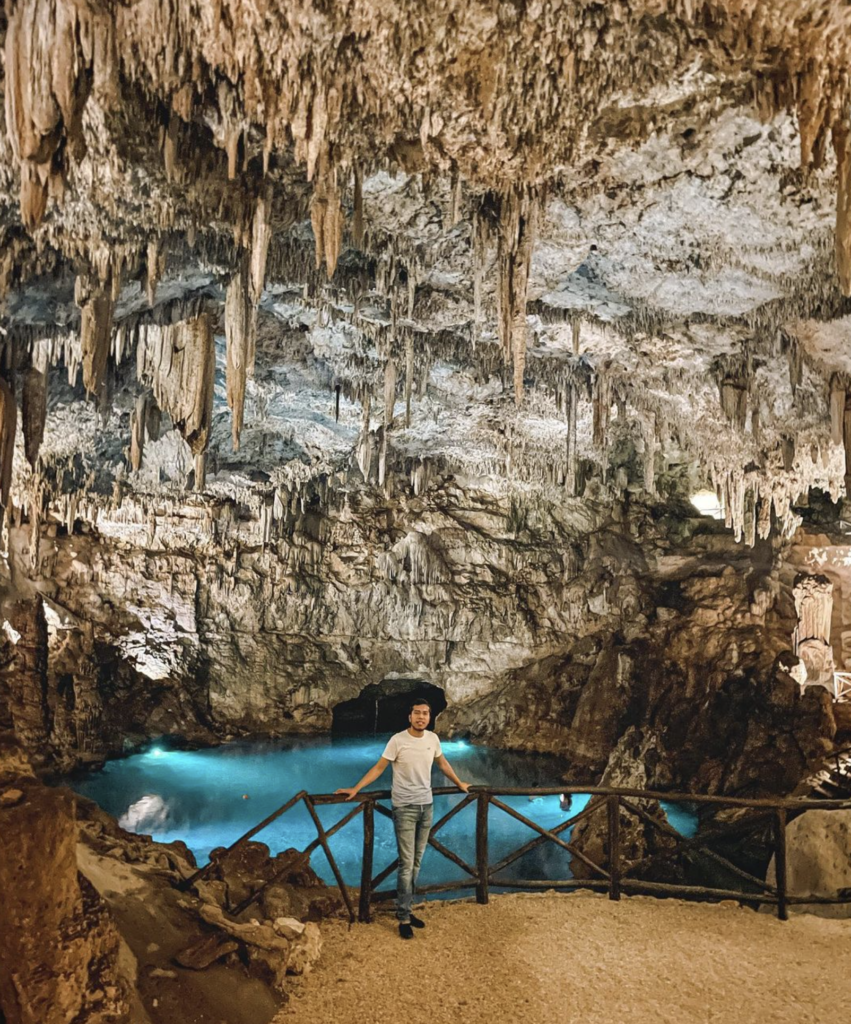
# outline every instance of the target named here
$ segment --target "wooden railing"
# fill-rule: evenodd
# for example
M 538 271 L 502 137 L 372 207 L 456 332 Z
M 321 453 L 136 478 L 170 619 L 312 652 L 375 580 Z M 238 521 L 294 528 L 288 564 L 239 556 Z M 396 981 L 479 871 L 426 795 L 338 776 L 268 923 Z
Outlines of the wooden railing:
M 808 810 L 851 810 L 851 800 L 752 799 L 585 786 L 560 786 L 556 788 L 499 788 L 473 787 L 430 828 L 429 845 L 463 871 L 467 878 L 417 887 L 420 894 L 474 889 L 478 903 L 487 903 L 490 887 L 527 889 L 590 889 L 607 892 L 611 900 L 618 900 L 622 892 L 697 899 L 732 899 L 776 905 L 779 919 L 786 920 L 788 906 L 795 903 L 818 904 L 851 903 L 849 890 L 836 897 L 790 896 L 787 891 L 786 828 L 789 818 Z M 311 795 L 302 790 L 183 883 L 187 889 L 216 869 L 222 861 L 302 801 L 317 831 L 317 836 L 300 854 L 308 858 L 321 845 L 333 873 L 351 921 L 370 922 L 373 901 L 396 896 L 394 891 L 378 888 L 398 868 L 398 858 L 374 875 L 375 813 L 392 818 L 392 811 L 381 803 L 390 799 L 390 791 L 360 792 L 350 812 L 329 828 L 322 826 L 316 806 L 344 803 L 347 798 L 336 795 Z M 592 877 L 539 880 L 500 877 L 502 871 L 528 853 L 549 841 L 568 852 L 590 872 Z M 689 839 L 637 801 L 663 801 L 668 804 L 713 805 L 718 809 L 738 809 L 738 817 L 733 822 L 715 823 Z M 588 806 L 548 830 L 503 801 L 502 797 L 535 796 L 590 794 Z M 363 846 L 358 911 L 330 848 L 329 839 L 363 813 Z M 732 838 L 739 842 L 750 833 L 770 831 L 770 845 L 775 861 L 775 884 L 771 884 L 737 864 L 716 849 L 719 843 Z M 701 856 L 739 882 L 739 889 L 652 880 L 651 874 L 667 861 Z M 538 835 L 491 865 L 489 854 L 489 814 L 492 807 L 522 823 Z M 477 804 L 475 865 L 471 865 L 435 837 L 451 819 L 471 803 Z M 670 845 L 631 862 L 624 860 L 622 846 L 623 821 L 637 820 L 663 834 Z M 606 855 L 599 863 L 562 835 L 581 821 L 605 812 Z M 286 867 L 231 909 L 236 915 L 255 903 L 291 866 Z M 434 795 L 460 794 L 456 788 L 437 788 Z

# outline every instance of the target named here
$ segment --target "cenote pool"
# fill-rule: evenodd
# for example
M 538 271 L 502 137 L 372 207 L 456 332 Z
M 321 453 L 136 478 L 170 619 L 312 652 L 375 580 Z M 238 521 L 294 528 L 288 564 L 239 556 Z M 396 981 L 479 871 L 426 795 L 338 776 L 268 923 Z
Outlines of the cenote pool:
M 302 789 L 317 795 L 355 784 L 380 755 L 387 737 L 359 738 L 293 738 L 271 742 L 238 742 L 199 751 L 176 751 L 157 746 L 145 753 L 109 762 L 100 770 L 66 780 L 75 791 L 95 801 L 129 831 L 148 834 L 158 841 L 184 840 L 203 865 L 214 847 L 227 846 Z M 567 767 L 555 757 L 504 751 L 459 741 L 444 741 L 443 750 L 462 781 L 495 787 L 558 786 Z M 316 836 L 315 827 L 301 802 L 255 837 L 276 853 L 289 847 L 304 849 Z M 543 880 L 570 877 L 568 852 L 548 842 L 511 865 L 507 877 Z M 590 797 L 575 794 L 570 812 L 561 810 L 558 796 L 505 798 L 505 802 L 548 829 L 584 808 Z M 359 884 L 363 818 L 359 816 L 330 839 L 330 846 L 347 883 Z M 490 808 L 489 839 L 492 863 L 535 836 L 528 828 L 497 808 Z M 470 864 L 475 860 L 475 804 L 457 814 L 437 835 L 442 842 Z M 419 882 L 423 885 L 465 878 L 464 872 L 430 847 L 425 854 Z M 375 873 L 395 859 L 396 853 L 392 822 L 378 814 L 375 820 Z M 694 834 L 697 819 L 681 805 L 663 805 L 670 823 L 687 837 Z M 352 805 L 340 804 L 316 808 L 326 829 L 350 811 Z M 333 884 L 333 874 L 321 848 L 312 855 L 311 865 L 324 880 Z M 463 798 L 460 793 L 435 798 L 435 821 Z M 390 789 L 391 768 L 369 789 Z M 436 788 L 448 783 L 437 769 L 432 780 Z

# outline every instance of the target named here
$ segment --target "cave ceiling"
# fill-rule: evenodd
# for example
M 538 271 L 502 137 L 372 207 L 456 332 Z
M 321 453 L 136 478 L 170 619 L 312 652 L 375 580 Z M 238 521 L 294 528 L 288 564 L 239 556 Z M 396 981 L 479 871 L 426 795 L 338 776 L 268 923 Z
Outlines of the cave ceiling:
M 848 72 L 851 10 L 843 3 L 664 0 L 627 3 L 376 4 L 246 3 L 242 0 L 9 0 L 2 16 L 4 119 L 0 140 L 0 333 L 0 490 L 15 515 L 144 522 L 147 510 L 182 503 L 205 515 L 222 502 L 244 506 L 265 537 L 292 502 L 359 487 L 424 489 L 435 472 L 494 489 L 567 500 L 583 496 L 663 495 L 706 484 L 718 488 L 735 532 L 746 540 L 795 528 L 793 503 L 811 487 L 844 494 L 846 393 L 851 397 L 851 187 Z

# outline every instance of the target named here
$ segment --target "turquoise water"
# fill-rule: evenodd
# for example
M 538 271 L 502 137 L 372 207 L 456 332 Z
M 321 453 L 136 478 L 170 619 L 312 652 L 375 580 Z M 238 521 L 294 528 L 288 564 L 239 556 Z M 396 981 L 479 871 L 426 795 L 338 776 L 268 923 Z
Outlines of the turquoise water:
M 68 780 L 74 790 L 98 803 L 129 830 L 150 835 L 160 843 L 181 839 L 194 851 L 200 865 L 208 862 L 210 850 L 230 844 L 302 789 L 316 795 L 355 785 L 381 754 L 386 737 L 333 739 L 327 738 L 299 738 L 261 743 L 233 743 L 200 751 L 174 751 L 161 748 L 107 763 L 102 770 Z M 554 757 L 510 752 L 457 741 L 444 741 L 443 751 L 462 781 L 494 787 L 553 787 L 565 777 L 566 765 Z M 305 805 L 299 804 L 254 837 L 275 852 L 292 847 L 303 850 L 317 835 Z M 505 877 L 544 880 L 570 877 L 568 852 L 547 842 L 507 868 Z M 574 794 L 570 812 L 562 811 L 558 796 L 503 798 L 505 802 L 548 830 L 583 809 L 590 797 Z M 491 806 L 489 821 L 490 862 L 494 863 L 535 836 L 534 832 L 499 809 Z M 362 846 L 362 819 L 360 815 L 329 840 L 331 849 L 347 883 L 359 883 Z M 475 804 L 462 809 L 436 836 L 471 866 L 475 863 Z M 422 885 L 467 878 L 461 869 L 429 847 L 424 858 L 420 879 Z M 391 820 L 376 814 L 374 874 L 397 856 Z M 694 834 L 695 817 L 680 806 L 665 806 L 670 823 L 685 835 Z M 351 810 L 351 803 L 316 808 L 326 829 Z M 321 848 L 312 855 L 311 864 L 323 879 L 333 883 L 333 874 Z M 460 792 L 435 799 L 435 821 L 464 798 Z M 370 789 L 390 789 L 390 768 Z M 432 780 L 435 787 L 449 784 L 437 769 Z M 561 836 L 569 840 L 570 829 Z

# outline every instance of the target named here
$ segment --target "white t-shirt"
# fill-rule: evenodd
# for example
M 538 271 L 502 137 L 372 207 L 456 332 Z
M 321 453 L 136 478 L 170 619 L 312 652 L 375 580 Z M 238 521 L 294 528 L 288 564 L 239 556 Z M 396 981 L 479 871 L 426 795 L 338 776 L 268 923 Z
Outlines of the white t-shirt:
M 442 756 L 442 749 L 437 735 L 430 731 L 425 731 L 422 737 L 413 737 L 407 729 L 393 735 L 388 742 L 382 756 L 392 763 L 393 775 L 391 798 L 393 806 L 401 806 L 415 804 L 427 805 L 434 803 L 431 785 L 431 772 L 434 759 Z

